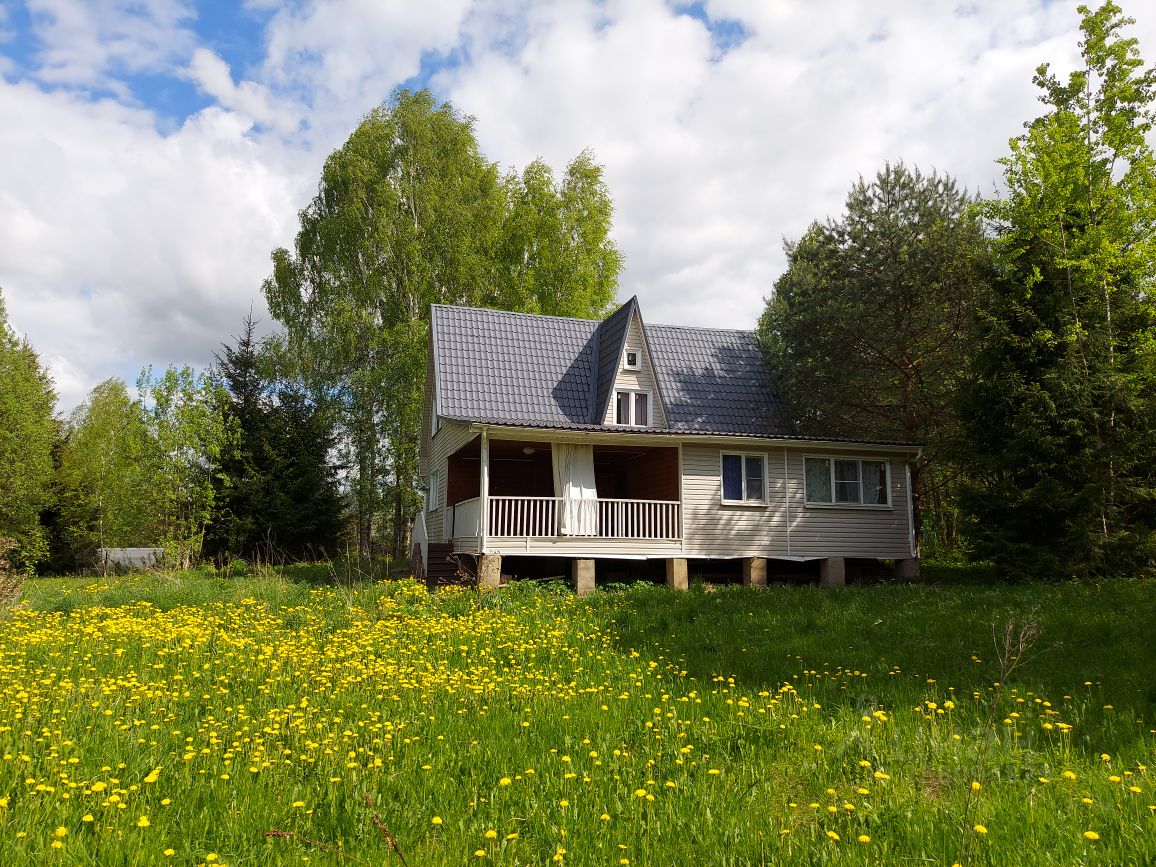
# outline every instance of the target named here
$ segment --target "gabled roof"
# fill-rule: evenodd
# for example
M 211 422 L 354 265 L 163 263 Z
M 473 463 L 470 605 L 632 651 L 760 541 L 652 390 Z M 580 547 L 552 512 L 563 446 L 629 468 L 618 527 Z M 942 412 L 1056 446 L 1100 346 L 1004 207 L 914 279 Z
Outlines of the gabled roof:
M 630 318 L 641 311 L 633 298 L 604 321 L 588 320 L 436 305 L 430 310 L 438 415 L 451 420 L 546 428 L 622 430 L 599 423 L 615 379 Z M 753 332 L 673 326 L 648 326 L 642 323 L 667 422 L 663 433 L 723 434 L 771 437 L 790 436 L 790 426 Z

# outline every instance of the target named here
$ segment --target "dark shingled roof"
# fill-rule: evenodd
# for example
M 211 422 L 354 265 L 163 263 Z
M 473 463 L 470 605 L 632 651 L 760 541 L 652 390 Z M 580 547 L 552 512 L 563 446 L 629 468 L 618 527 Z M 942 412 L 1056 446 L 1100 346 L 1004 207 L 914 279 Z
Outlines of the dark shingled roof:
M 564 429 L 621 429 L 596 423 L 598 406 L 604 402 L 612 385 L 630 313 L 638 310 L 635 298 L 603 322 L 439 305 L 431 309 L 431 327 L 440 416 L 455 420 Z M 669 428 L 661 431 L 777 437 L 790 435 L 789 425 L 753 332 L 685 327 L 644 325 Z

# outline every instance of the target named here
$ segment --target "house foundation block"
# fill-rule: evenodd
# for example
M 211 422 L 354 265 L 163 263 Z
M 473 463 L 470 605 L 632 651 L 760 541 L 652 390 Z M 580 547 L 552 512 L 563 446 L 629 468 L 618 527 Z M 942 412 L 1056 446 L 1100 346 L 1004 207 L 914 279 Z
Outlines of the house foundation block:
M 743 582 L 744 586 L 764 588 L 767 586 L 767 562 L 765 558 L 757 557 L 749 557 L 743 559 Z
M 820 584 L 824 587 L 841 587 L 846 585 L 846 578 L 845 559 L 840 557 L 822 559 L 820 566 Z
M 477 582 L 479 589 L 496 589 L 500 586 L 501 578 L 501 564 L 502 558 L 500 554 L 483 554 L 479 557 L 477 569 Z
M 572 572 L 576 593 L 580 596 L 595 592 L 595 561 L 591 559 L 573 559 Z
M 898 582 L 912 582 L 917 581 L 920 577 L 920 560 L 916 558 L 895 560 L 895 577 Z
M 677 590 L 688 590 L 688 575 L 687 560 L 684 558 L 670 558 L 665 561 L 666 573 L 666 585 L 671 588 Z

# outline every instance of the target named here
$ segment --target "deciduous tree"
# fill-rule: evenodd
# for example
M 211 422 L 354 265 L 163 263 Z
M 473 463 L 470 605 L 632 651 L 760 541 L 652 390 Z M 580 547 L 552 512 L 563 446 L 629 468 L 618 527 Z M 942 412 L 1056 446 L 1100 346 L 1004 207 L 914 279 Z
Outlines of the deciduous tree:
M 496 165 L 481 154 L 470 119 L 461 116 L 448 104 L 438 104 L 428 92 L 401 91 L 366 117 L 342 148 L 328 157 L 316 197 L 303 212 L 293 251 L 275 250 L 273 275 L 263 286 L 271 312 L 287 328 L 285 355 L 311 386 L 313 395 L 340 407 L 341 443 L 348 449 L 361 553 L 371 554 L 374 517 L 384 511 L 390 530 L 388 546 L 395 555 L 406 551 L 410 518 L 419 505 L 415 484 L 429 306 L 434 303 L 491 306 L 567 315 L 598 315 L 613 297 L 620 257 L 609 237 L 610 202 L 597 165 L 587 153 L 573 163 L 559 189 L 546 167 L 536 163 L 522 176 L 503 179 Z
M 55 398 L 52 382 L 31 345 L 12 331 L 8 324 L 3 298 L 0 293 L 0 538 L 14 539 L 15 547 L 6 556 L 15 567 L 29 570 L 48 554 L 47 539 L 40 520 L 41 513 L 50 503 L 54 471 L 52 452 L 57 435 L 57 427 L 53 417 Z

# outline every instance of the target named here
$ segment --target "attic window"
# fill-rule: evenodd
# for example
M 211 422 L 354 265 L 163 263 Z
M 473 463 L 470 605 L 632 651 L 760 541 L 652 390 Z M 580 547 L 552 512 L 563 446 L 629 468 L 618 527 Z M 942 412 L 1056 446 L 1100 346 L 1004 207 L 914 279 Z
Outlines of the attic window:
M 626 348 L 624 354 L 623 369 L 628 370 L 640 370 L 640 350 L 636 348 Z
M 615 395 L 615 423 L 619 425 L 646 427 L 649 422 L 650 393 L 643 391 L 617 391 Z

